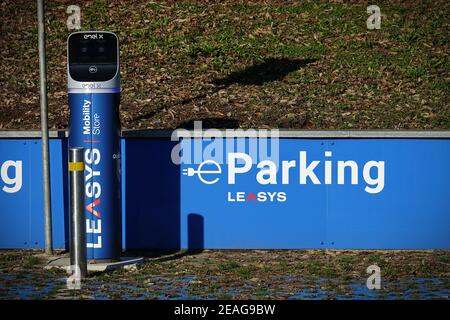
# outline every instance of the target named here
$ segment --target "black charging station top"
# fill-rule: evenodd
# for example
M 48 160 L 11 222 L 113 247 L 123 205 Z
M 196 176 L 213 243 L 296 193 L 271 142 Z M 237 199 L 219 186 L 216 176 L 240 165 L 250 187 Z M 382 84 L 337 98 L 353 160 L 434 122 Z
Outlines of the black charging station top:
M 97 81 L 107 81 L 112 79 L 116 74 L 118 66 L 118 39 L 115 34 L 104 32 L 78 32 L 70 35 L 68 41 L 68 65 L 71 78 L 76 81 L 86 82 Z

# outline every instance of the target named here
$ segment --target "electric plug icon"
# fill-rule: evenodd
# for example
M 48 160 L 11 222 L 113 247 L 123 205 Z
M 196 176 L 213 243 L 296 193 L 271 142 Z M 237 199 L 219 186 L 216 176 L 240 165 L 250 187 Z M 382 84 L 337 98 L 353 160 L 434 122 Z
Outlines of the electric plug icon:
M 194 170 L 194 168 L 186 168 L 188 169 L 183 169 L 183 175 L 187 175 L 189 177 L 194 176 L 197 171 Z
M 183 170 L 182 174 L 192 178 L 196 173 L 199 179 L 199 180 L 206 184 L 212 184 L 216 183 L 219 179 L 219 177 L 214 178 L 216 179 L 211 180 L 207 180 L 203 175 L 217 174 L 221 174 L 222 170 L 220 166 L 216 161 L 210 160 L 204 160 L 198 167 L 196 171 L 194 168 L 189 168 L 183 169 Z M 215 166 L 215 169 L 207 170 L 203 170 L 203 167 L 208 164 Z

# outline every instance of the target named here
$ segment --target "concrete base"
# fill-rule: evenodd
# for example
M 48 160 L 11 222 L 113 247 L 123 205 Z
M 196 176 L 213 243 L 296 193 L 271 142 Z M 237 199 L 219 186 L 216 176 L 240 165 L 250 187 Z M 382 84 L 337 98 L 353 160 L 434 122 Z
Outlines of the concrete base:
M 96 262 L 88 262 L 88 267 L 87 265 L 88 272 L 101 272 L 108 271 L 120 268 L 128 269 L 132 269 L 136 268 L 137 264 L 143 263 L 144 258 L 140 257 L 121 257 L 120 261 L 108 262 L 94 261 Z M 54 268 L 66 270 L 68 273 L 70 270 L 70 257 L 61 257 L 48 262 L 44 269 L 50 269 Z

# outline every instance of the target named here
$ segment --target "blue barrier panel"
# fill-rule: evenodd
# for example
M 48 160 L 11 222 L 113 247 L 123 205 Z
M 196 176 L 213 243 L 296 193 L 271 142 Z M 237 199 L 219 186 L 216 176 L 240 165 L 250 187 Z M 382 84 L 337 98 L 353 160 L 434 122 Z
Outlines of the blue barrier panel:
M 176 143 L 167 138 L 133 139 L 122 139 L 123 247 L 130 249 L 273 248 L 450 249 L 450 166 L 450 139 L 324 139 L 284 138 L 279 140 L 279 159 L 275 159 L 271 153 L 264 157 L 255 157 L 255 164 L 245 168 L 245 154 L 252 154 L 251 139 L 238 138 L 235 142 L 243 146 L 243 150 L 220 149 L 211 152 L 211 142 L 198 140 L 189 146 L 187 138 L 181 144 L 183 153 L 189 149 L 194 156 L 194 148 L 210 155 L 193 163 L 172 164 L 171 153 Z M 44 237 L 42 199 L 41 148 L 39 139 L 4 139 L 0 140 L 0 248 L 44 248 Z M 67 142 L 65 138 L 52 138 L 50 146 L 54 244 L 58 248 L 67 248 L 68 231 L 67 202 Z M 215 163 L 206 163 L 200 169 L 211 173 L 198 173 L 200 162 L 210 159 L 219 163 L 220 174 Z M 270 166 L 261 160 L 272 160 L 278 169 L 272 177 L 269 173 Z M 231 152 L 235 154 L 234 168 L 223 162 Z M 215 139 L 225 147 L 229 140 Z
M 41 142 L 37 139 L 0 139 L 0 165 L 2 169 L 0 183 L 0 248 L 43 248 L 45 245 L 42 182 Z M 67 175 L 63 174 L 63 165 L 67 164 L 67 152 L 67 144 L 65 140 L 51 139 L 50 146 L 52 207 L 53 227 L 53 238 L 54 246 L 58 248 L 68 248 L 66 236 L 68 231 L 67 216 L 67 194 L 64 189 L 67 184 Z
M 383 190 L 376 194 L 368 195 L 360 187 L 344 187 L 334 184 L 329 187 L 329 209 L 327 217 L 327 227 L 328 247 L 333 248 L 350 248 L 363 249 L 367 248 L 414 249 L 450 248 L 450 140 L 402 140 L 391 139 L 387 140 L 336 140 L 331 148 L 336 159 L 355 159 L 359 164 L 373 158 L 385 160 L 385 185 Z
M 288 187 L 282 184 L 261 186 L 255 181 L 256 169 L 254 165 L 248 173 L 236 176 L 236 184 L 230 185 L 227 181 L 227 165 L 221 165 L 223 173 L 216 176 L 221 179 L 216 183 L 209 185 L 201 182 L 197 176 L 182 176 L 181 184 L 182 236 L 182 247 L 187 247 L 188 243 L 187 216 L 191 214 L 203 215 L 204 223 L 204 245 L 208 248 L 315 248 L 324 247 L 326 210 L 326 188 L 298 188 L 298 174 L 294 171 L 290 178 L 293 184 Z M 309 156 L 318 158 L 325 149 L 320 140 L 287 140 L 282 142 L 280 150 L 283 159 L 295 159 L 298 155 L 298 147 L 309 151 Z M 287 192 L 289 197 L 286 202 L 274 201 L 256 201 L 253 196 L 257 197 L 260 192 L 272 193 Z M 238 201 L 238 192 L 243 192 L 243 202 Z M 196 139 L 191 149 L 193 155 L 195 146 L 201 141 Z M 190 141 L 183 139 L 182 144 L 183 150 Z M 226 139 L 223 144 L 232 143 L 232 139 Z M 181 170 L 193 167 L 183 164 Z M 254 139 L 247 139 L 247 146 L 249 141 L 254 142 Z M 204 142 L 204 147 L 210 143 Z M 214 179 L 215 175 L 207 178 Z M 222 158 L 227 157 L 225 152 Z M 212 169 L 204 167 L 203 170 Z
M 220 166 L 221 174 L 198 174 L 199 164 L 182 164 L 183 175 L 181 181 L 181 215 L 182 247 L 187 247 L 189 242 L 188 215 L 195 214 L 203 217 L 204 248 L 285 248 L 424 249 L 450 248 L 450 173 L 450 140 L 388 139 L 341 139 L 327 140 L 281 139 L 279 147 L 280 153 L 279 162 L 296 160 L 296 166 L 289 171 L 289 184 L 282 184 L 283 171 L 279 169 L 273 184 L 262 185 L 256 180 L 259 170 L 254 163 L 248 172 L 236 174 L 234 185 L 229 182 L 229 164 L 216 165 L 208 163 L 199 170 L 214 171 Z M 301 165 L 300 150 L 306 157 L 305 166 L 313 166 L 315 161 L 320 161 L 302 184 L 299 174 Z M 200 139 L 190 145 L 190 140 L 184 140 L 181 147 L 192 155 Z M 354 161 L 338 171 L 339 161 Z M 203 142 L 199 149 L 205 151 L 212 142 Z M 202 160 L 214 159 L 218 163 L 217 157 L 207 157 Z M 272 202 L 269 198 L 270 194 L 275 195 Z M 224 146 L 230 140 L 222 140 Z M 222 160 L 228 155 L 224 152 Z M 279 198 L 281 192 L 284 196 Z
M 131 139 L 125 141 L 125 158 L 122 158 L 123 178 L 123 192 L 125 219 L 125 240 L 127 248 L 136 249 L 180 249 L 180 182 L 179 167 L 171 162 L 171 151 L 174 143 L 167 139 Z

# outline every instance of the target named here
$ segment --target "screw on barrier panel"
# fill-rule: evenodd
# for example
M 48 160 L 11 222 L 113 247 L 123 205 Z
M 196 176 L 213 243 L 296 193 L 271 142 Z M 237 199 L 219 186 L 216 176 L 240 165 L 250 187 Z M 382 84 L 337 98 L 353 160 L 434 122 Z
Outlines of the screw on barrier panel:
M 70 229 L 71 233 L 70 242 L 70 258 L 71 268 L 75 275 L 84 278 L 87 273 L 86 235 L 84 219 L 84 195 L 83 191 L 84 185 L 84 164 L 83 160 L 84 148 L 70 148 L 69 153 L 70 190 L 70 223 L 71 221 Z

